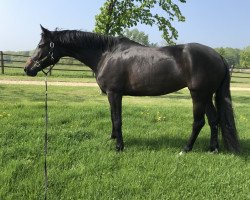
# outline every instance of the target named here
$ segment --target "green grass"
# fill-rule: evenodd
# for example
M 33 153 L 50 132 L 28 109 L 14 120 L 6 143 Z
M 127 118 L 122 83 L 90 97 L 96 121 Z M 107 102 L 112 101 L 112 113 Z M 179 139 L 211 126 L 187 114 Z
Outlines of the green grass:
M 177 156 L 189 136 L 192 122 L 192 109 L 191 100 L 187 91 L 183 90 L 169 95 L 158 97 L 124 97 L 123 102 L 123 133 L 125 145 L 125 152 L 119 153 L 114 151 L 115 142 L 110 140 L 111 124 L 107 97 L 99 95 L 98 88 L 90 88 L 49 86 L 49 135 L 48 158 L 48 170 L 49 182 L 48 199 L 129 199 L 229 199 L 249 199 L 250 171 L 249 155 L 250 151 L 250 122 L 250 92 L 233 92 L 233 96 L 237 127 L 241 138 L 242 151 L 241 155 L 233 155 L 225 151 L 222 144 L 220 153 L 216 155 L 207 152 L 209 141 L 209 129 L 208 124 L 204 127 L 197 140 L 193 151 L 183 156 Z M 0 199 L 43 199 L 43 184 L 44 102 L 44 87 L 36 86 L 0 85 L 0 119 L 1 123 L 0 140 Z

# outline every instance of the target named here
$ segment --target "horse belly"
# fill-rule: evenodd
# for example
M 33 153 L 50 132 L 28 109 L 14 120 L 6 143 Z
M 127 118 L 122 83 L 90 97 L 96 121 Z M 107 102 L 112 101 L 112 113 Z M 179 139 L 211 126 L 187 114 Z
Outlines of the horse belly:
M 129 77 L 128 86 L 127 84 L 126 93 L 127 95 L 140 96 L 153 96 L 162 95 L 176 91 L 186 87 L 185 81 L 182 78 L 180 70 L 176 69 L 176 66 L 170 66 L 166 65 L 164 66 L 160 66 L 146 67 L 148 68 L 143 67 L 142 69 L 133 70 Z

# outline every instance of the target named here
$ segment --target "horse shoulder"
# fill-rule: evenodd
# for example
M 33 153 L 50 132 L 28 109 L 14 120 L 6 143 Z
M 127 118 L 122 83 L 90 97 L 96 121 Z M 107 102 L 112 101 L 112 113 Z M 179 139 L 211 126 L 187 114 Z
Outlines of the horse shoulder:
M 120 58 L 122 57 L 118 54 L 120 53 L 113 53 L 109 55 L 108 55 L 99 63 L 98 70 L 96 74 L 96 80 L 101 89 L 106 92 L 106 91 L 111 90 L 116 91 L 120 91 L 123 87 L 123 83 L 124 83 L 123 79 L 125 79 L 123 67 Z

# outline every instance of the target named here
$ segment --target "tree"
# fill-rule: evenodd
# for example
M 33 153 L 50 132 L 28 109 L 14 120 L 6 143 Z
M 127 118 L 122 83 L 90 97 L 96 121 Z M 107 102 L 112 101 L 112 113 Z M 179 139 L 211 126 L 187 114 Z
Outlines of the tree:
M 244 68 L 250 67 L 250 46 L 247 47 L 240 52 L 240 63 L 241 67 L 246 67 Z
M 96 23 L 94 31 L 100 33 L 111 35 L 121 35 L 126 28 L 130 28 L 137 25 L 139 23 L 149 25 L 151 26 L 155 24 L 157 25 L 159 30 L 163 32 L 162 37 L 170 44 L 174 44 L 173 40 L 178 38 L 178 34 L 177 30 L 173 27 L 171 23 L 176 19 L 179 21 L 185 21 L 185 17 L 181 14 L 180 10 L 176 3 L 171 2 L 174 0 L 107 0 L 101 8 L 100 7 L 101 13 L 96 16 Z M 158 11 L 160 9 L 163 11 L 164 15 L 160 15 L 159 13 L 163 13 Z M 185 0 L 178 0 L 179 2 L 184 3 L 187 1 Z M 155 12 L 154 8 L 157 8 L 157 12 Z
M 143 32 L 141 32 L 137 29 L 129 30 L 130 29 L 125 29 L 125 31 L 121 34 L 128 38 L 141 44 L 146 45 L 148 46 L 149 44 L 148 35 Z
M 220 55 L 224 57 L 230 66 L 239 67 L 240 65 L 240 50 L 235 48 L 224 48 L 220 47 L 222 48 L 217 48 L 215 49 Z
M 215 49 L 220 55 L 224 57 L 225 55 L 225 49 L 221 47 L 219 48 L 215 48 Z
M 229 65 L 232 66 L 232 65 L 236 67 L 239 67 L 240 63 L 240 51 L 239 49 L 231 48 L 225 48 L 225 57 Z

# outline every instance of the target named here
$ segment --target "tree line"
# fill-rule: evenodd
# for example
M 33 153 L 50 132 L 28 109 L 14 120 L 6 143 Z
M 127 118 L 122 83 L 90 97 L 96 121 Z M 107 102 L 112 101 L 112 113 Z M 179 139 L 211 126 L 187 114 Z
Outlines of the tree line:
M 231 48 L 228 47 L 226 48 L 219 47 L 221 48 L 215 48 L 215 50 L 223 56 L 227 61 L 229 65 L 237 68 L 241 67 L 242 68 L 249 68 L 250 66 L 250 46 L 248 46 L 243 49 Z

